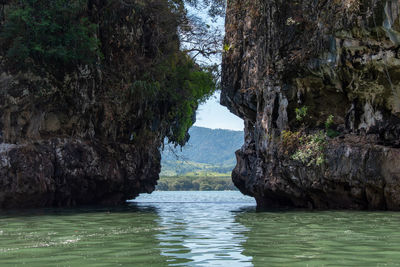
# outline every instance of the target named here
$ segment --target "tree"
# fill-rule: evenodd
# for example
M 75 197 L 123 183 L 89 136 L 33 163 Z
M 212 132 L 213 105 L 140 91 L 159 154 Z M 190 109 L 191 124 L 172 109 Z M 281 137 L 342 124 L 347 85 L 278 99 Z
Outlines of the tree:
M 213 18 L 217 17 L 221 17 L 225 15 L 226 1 L 227 0 L 183 0 L 185 3 L 199 10 L 205 10 L 205 8 L 208 8 L 208 12 L 209 16 Z
M 184 52 L 189 53 L 191 57 L 201 64 L 211 66 L 210 61 L 214 61 L 212 57 L 219 55 L 222 49 L 223 35 L 220 29 L 211 23 L 214 22 L 219 18 L 223 17 L 225 13 L 225 0 L 175 0 L 176 10 L 180 13 L 179 32 L 181 43 L 181 47 Z M 195 11 L 200 13 L 206 10 L 208 11 L 209 21 L 207 21 L 196 14 L 189 14 L 187 7 Z M 198 59 L 200 55 L 202 59 Z
M 35 65 L 50 65 L 49 69 L 53 69 L 62 67 L 62 72 L 66 68 L 70 68 L 78 64 L 90 64 L 96 61 L 101 55 L 99 40 L 95 37 L 98 27 L 85 16 L 86 0 L 80 0 L 65 1 L 59 0 L 25 0 L 12 2 L 10 5 L 6 20 L 0 32 L 0 40 L 1 48 L 11 66 L 18 69 L 32 65 L 25 62 L 30 59 Z

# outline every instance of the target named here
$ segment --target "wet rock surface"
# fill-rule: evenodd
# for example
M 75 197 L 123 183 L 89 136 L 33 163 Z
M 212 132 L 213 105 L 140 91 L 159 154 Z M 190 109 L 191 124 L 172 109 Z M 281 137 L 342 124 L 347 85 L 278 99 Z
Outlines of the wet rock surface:
M 107 145 L 99 143 L 87 142 L 77 139 L 67 139 L 56 138 L 31 144 L 2 146 L 0 154 L 0 189 L 0 202 L 2 208 L 22 207 L 27 208 L 45 206 L 72 206 L 86 204 L 116 204 L 135 197 L 141 192 L 153 192 L 157 179 L 149 179 L 149 177 L 157 178 L 160 170 L 158 151 L 140 151 L 134 146 L 113 144 Z
M 245 120 L 245 142 L 242 148 L 236 152 L 237 165 L 232 174 L 235 185 L 244 193 L 255 197 L 260 207 L 280 207 L 331 208 L 400 210 L 400 109 L 400 59 L 398 59 L 399 1 L 266 1 L 258 0 L 251 4 L 246 1 L 237 0 L 229 3 L 227 11 L 225 44 L 230 48 L 224 53 L 223 66 L 221 103 Z

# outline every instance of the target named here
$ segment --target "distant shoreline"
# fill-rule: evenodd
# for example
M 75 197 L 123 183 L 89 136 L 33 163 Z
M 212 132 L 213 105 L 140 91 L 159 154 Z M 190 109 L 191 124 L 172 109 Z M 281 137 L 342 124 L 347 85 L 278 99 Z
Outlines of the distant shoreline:
M 237 189 L 234 185 L 232 181 L 230 176 L 207 176 L 163 176 L 159 178 L 158 184 L 155 189 L 158 191 L 237 191 Z

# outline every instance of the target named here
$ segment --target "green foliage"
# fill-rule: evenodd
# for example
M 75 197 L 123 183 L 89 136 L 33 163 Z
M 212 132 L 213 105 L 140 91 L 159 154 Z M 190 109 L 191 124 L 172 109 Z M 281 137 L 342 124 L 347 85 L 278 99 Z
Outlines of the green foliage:
M 1 30 L 0 37 L 0 43 L 8 61 L 10 68 L 19 69 L 33 66 L 27 62 L 42 66 L 47 66 L 49 70 L 58 70 L 62 67 L 69 68 L 78 64 L 91 64 L 101 56 L 98 39 L 96 38 L 97 26 L 89 21 L 85 13 L 87 6 L 87 0 L 73 0 L 69 1 L 61 0 L 21 0 L 12 2 L 6 15 L 5 22 Z
M 244 135 L 243 131 L 235 131 L 220 129 L 211 129 L 193 126 L 189 129 L 190 138 L 187 144 L 181 149 L 168 146 L 164 149 L 162 156 L 162 163 L 163 167 L 170 167 L 174 169 L 181 169 L 186 171 L 184 172 L 197 171 L 205 169 L 212 169 L 219 172 L 229 172 L 232 170 L 236 163 L 235 151 L 243 145 Z M 177 161 L 184 161 L 183 165 Z M 208 164 L 207 166 L 199 164 L 201 163 Z M 198 163 L 197 166 L 193 164 Z
M 280 153 L 290 157 L 291 159 L 299 161 L 308 166 L 316 165 L 319 166 L 324 163 L 325 159 L 324 150 L 325 150 L 326 140 L 327 135 L 324 131 L 320 131 L 314 134 L 306 134 L 302 131 L 293 132 L 289 131 L 283 131 L 281 135 L 281 140 Z
M 214 92 L 216 88 L 216 81 L 212 72 L 202 68 L 196 64 L 188 55 L 178 50 L 174 55 L 167 56 L 157 63 L 145 73 L 141 75 L 140 79 L 133 82 L 130 86 L 130 95 L 139 102 L 150 101 L 155 105 L 166 107 L 160 112 L 165 112 L 165 116 L 169 127 L 166 132 L 166 136 L 170 142 L 177 146 L 182 146 L 188 141 L 188 131 L 195 121 L 195 113 L 198 106 L 209 98 Z
M 334 116 L 330 114 L 325 122 L 325 126 L 326 134 L 328 137 L 333 138 L 339 136 L 339 132 L 336 131 L 332 129 L 331 128 L 333 124 L 333 120 Z
M 332 126 L 333 122 L 334 115 L 333 117 L 332 113 L 331 116 L 330 114 L 325 122 L 325 128 L 328 129 Z
M 230 176 L 209 177 L 209 176 L 179 176 L 175 177 L 161 177 L 155 190 L 166 191 L 214 191 L 233 190 L 237 190 L 232 181 Z
M 160 83 L 157 81 L 153 82 L 149 82 L 141 80 L 137 80 L 132 83 L 130 87 L 130 92 L 131 96 L 137 98 L 135 99 L 153 98 L 157 96 L 161 89 L 160 87 Z
M 231 172 L 235 165 L 236 164 L 210 164 L 190 161 L 174 160 L 176 161 L 170 160 L 162 160 L 162 168 L 161 175 L 167 176 L 184 175 L 192 175 L 196 176 L 203 175 L 210 175 L 214 176 L 219 175 L 226 175 Z
M 223 48 L 224 52 L 227 52 L 232 48 L 231 45 L 227 44 L 224 44 Z
M 213 77 L 212 73 L 206 71 L 197 66 L 191 58 L 184 53 L 176 53 L 173 57 L 169 57 L 164 63 L 160 64 L 157 71 L 158 75 L 162 75 L 159 80 L 162 91 L 162 98 L 166 101 L 171 101 L 177 104 L 169 111 L 168 118 L 170 122 L 170 130 L 167 134 L 168 140 L 176 145 L 183 146 L 187 141 L 188 137 L 187 133 L 189 129 L 193 124 L 195 120 L 195 113 L 198 105 L 204 102 L 214 93 L 216 86 L 216 82 Z
M 281 134 L 281 141 L 282 143 L 280 152 L 285 154 L 286 155 L 290 155 L 294 153 L 297 149 L 301 140 L 302 132 L 298 131 L 294 132 L 288 130 L 284 130 Z
M 308 166 L 314 165 L 319 166 L 325 162 L 325 157 L 324 152 L 328 137 L 331 138 L 336 137 L 340 134 L 332 128 L 334 121 L 334 116 L 330 114 L 325 122 L 325 130 L 322 130 L 314 134 L 306 134 L 303 126 L 300 130 L 295 132 L 289 131 L 282 131 L 281 136 L 281 144 L 279 150 L 280 153 L 286 156 L 290 156 L 291 159 L 299 161 Z M 299 121 L 303 120 L 307 113 L 307 107 L 296 109 L 296 119 Z
M 173 12 L 173 5 L 168 1 L 143 1 L 127 6 L 119 1 L 101 1 L 93 6 L 104 8 L 88 10 L 89 0 L 12 0 L 7 7 L 5 20 L 0 29 L 1 54 L 6 60 L 6 66 L 12 71 L 31 71 L 38 76 L 44 74 L 51 79 L 51 83 L 55 81 L 63 81 L 67 74 L 85 65 L 97 65 L 105 78 L 104 88 L 108 97 L 116 101 L 110 104 L 110 113 L 115 120 L 120 122 L 120 129 L 127 138 L 143 135 L 150 129 L 154 133 L 162 130 L 173 144 L 183 146 L 188 138 L 187 132 L 195 120 L 195 112 L 199 104 L 212 95 L 216 87 L 216 80 L 212 72 L 199 66 L 185 53 L 179 50 L 179 39 L 177 35 L 177 27 L 181 22 L 178 15 Z M 131 30 L 145 30 L 150 39 L 131 36 Z M 65 98 L 64 88 L 52 83 L 56 95 Z M 141 129 L 132 129 L 140 119 Z M 143 112 L 139 115 L 132 112 L 139 107 Z M 120 48 L 120 43 L 125 43 L 127 49 Z M 40 86 L 39 96 L 44 95 Z M 182 14 L 187 11 L 179 9 Z M 100 31 L 102 37 L 100 42 Z
M 300 108 L 296 108 L 295 110 L 296 116 L 296 120 L 299 121 L 303 121 L 307 114 L 308 108 L 307 106 L 304 106 Z
M 299 145 L 296 152 L 292 155 L 292 159 L 299 161 L 308 166 L 315 165 L 319 166 L 324 163 L 324 152 L 326 141 L 326 136 L 325 132 L 321 131 L 317 133 L 312 135 L 307 135 L 300 139 Z
M 334 138 L 340 135 L 340 133 L 332 129 L 327 129 L 326 131 L 326 135 L 330 138 Z
M 187 144 L 181 149 L 170 146 L 166 146 L 162 154 L 162 163 L 161 176 L 195 176 L 199 177 L 204 176 L 229 176 L 236 164 L 235 152 L 243 143 L 243 131 L 235 131 L 219 129 L 211 129 L 193 126 L 189 131 L 190 138 Z

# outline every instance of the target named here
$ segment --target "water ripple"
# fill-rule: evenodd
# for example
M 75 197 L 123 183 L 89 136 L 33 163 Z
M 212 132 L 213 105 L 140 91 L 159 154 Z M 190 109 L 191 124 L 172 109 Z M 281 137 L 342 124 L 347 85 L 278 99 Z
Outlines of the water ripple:
M 0 215 L 0 265 L 57 266 L 113 266 L 117 265 L 138 266 L 261 266 L 400 266 L 400 233 L 398 229 L 400 221 L 400 213 L 390 212 L 324 211 L 300 211 L 256 212 L 254 200 L 244 197 L 238 192 L 156 192 L 151 195 L 144 195 L 125 206 L 109 208 L 59 209 L 45 209 L 25 211 L 3 211 Z

